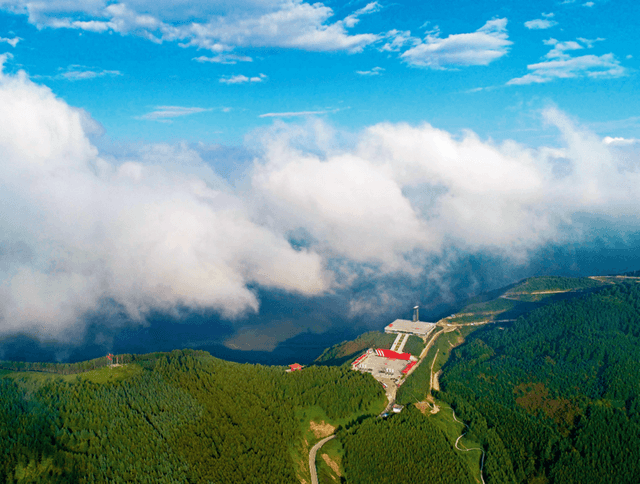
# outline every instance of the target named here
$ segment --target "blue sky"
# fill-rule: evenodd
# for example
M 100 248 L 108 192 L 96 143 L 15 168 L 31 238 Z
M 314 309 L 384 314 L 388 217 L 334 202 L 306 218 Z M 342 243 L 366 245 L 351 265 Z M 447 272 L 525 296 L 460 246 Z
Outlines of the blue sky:
M 60 1 L 36 2 L 9 0 L 1 2 L 0 31 L 2 49 L 14 56 L 6 62 L 5 70 L 23 69 L 73 106 L 84 108 L 104 126 L 110 139 L 155 141 L 182 140 L 239 145 L 253 128 L 272 124 L 271 113 L 314 113 L 345 129 L 353 131 L 380 121 L 426 123 L 454 132 L 469 128 L 482 136 L 541 144 L 548 136 L 535 113 L 551 104 L 589 124 L 602 136 L 634 137 L 637 132 L 638 83 L 637 76 L 638 42 L 634 42 L 638 13 L 632 2 L 601 1 L 549 2 L 336 2 L 313 4 L 296 1 L 194 2 L 160 2 Z
M 184 308 L 226 320 L 238 332 L 224 344 L 268 350 L 304 331 L 334 331 L 330 317 L 301 322 L 274 317 L 280 294 L 313 305 L 339 298 L 341 322 L 369 313 L 371 320 L 414 305 L 420 293 L 442 302 L 527 275 L 530 267 L 576 275 L 605 269 L 619 249 L 626 270 L 640 268 L 640 125 L 638 77 L 637 6 L 629 1 L 492 2 L 344 2 L 310 3 L 299 0 L 224 0 L 214 1 L 0 0 L 0 297 L 0 335 L 24 333 L 32 338 L 74 341 L 86 328 L 87 315 L 112 311 L 110 335 L 125 323 L 146 325 L 148 316 L 159 312 L 179 319 Z M 110 338 L 98 332 L 89 343 L 109 349 Z M 272 301 L 269 321 L 261 319 L 264 300 Z M 580 264 L 572 255 L 589 246 Z M 542 254 L 563 254 L 549 263 Z

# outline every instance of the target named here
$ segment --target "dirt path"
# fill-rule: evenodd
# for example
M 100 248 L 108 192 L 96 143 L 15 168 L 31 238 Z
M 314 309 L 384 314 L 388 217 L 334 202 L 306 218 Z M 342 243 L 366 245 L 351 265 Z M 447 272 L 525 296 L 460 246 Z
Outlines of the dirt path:
M 335 437 L 335 435 L 331 435 L 323 439 L 314 445 L 309 454 L 309 466 L 310 470 L 311 484 L 318 484 L 318 481 L 316 465 L 316 455 L 318 450 L 327 442 Z
M 466 452 L 475 451 L 479 451 L 482 453 L 480 469 L 480 479 L 482 484 L 486 484 L 483 478 L 483 472 L 482 474 L 484 464 L 485 454 L 484 450 L 480 448 L 468 448 L 459 446 L 459 442 L 469 430 L 469 428 L 467 424 L 457 419 L 455 415 L 455 410 L 451 409 L 452 411 L 453 420 L 464 425 L 467 431 L 461 434 L 457 439 L 455 443 L 455 448 L 460 451 Z
M 432 389 L 438 391 L 440 391 L 439 380 L 439 376 L 441 375 L 442 371 L 443 370 L 440 370 L 434 374 L 433 377 Z
M 428 390 L 428 394 L 430 395 L 432 390 L 434 387 L 434 376 L 433 369 L 439 352 L 439 348 L 436 352 L 436 353 L 432 362 L 430 372 L 431 370 L 430 377 L 430 385 Z

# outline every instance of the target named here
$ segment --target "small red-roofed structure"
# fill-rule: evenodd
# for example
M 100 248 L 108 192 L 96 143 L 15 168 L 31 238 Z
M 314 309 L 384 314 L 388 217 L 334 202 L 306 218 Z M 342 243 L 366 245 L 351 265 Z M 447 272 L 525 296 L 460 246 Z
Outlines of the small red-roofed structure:
M 302 369 L 303 367 L 299 364 L 296 363 L 294 364 L 289 365 L 290 369 L 290 371 L 298 371 Z
M 402 371 L 402 373 L 406 375 L 417 363 L 417 361 L 411 361 Z

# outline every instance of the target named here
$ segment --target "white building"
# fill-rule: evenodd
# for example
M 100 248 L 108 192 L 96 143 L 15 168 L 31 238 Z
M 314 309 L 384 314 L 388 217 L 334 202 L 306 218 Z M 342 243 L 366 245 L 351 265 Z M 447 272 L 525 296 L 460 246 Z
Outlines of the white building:
M 420 336 L 426 336 L 435 329 L 436 325 L 435 323 L 398 319 L 385 327 L 385 333 L 399 334 L 401 333 L 408 334 L 412 334 Z

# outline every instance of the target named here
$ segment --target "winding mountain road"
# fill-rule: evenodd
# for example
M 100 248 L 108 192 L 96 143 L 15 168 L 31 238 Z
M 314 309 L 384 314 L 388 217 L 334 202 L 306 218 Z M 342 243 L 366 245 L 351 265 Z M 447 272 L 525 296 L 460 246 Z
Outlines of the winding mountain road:
M 318 484 L 318 481 L 316 465 L 316 455 L 318 450 L 327 442 L 335 437 L 335 435 L 330 435 L 320 441 L 314 445 L 310 451 L 309 456 L 309 466 L 310 470 L 311 484 Z

